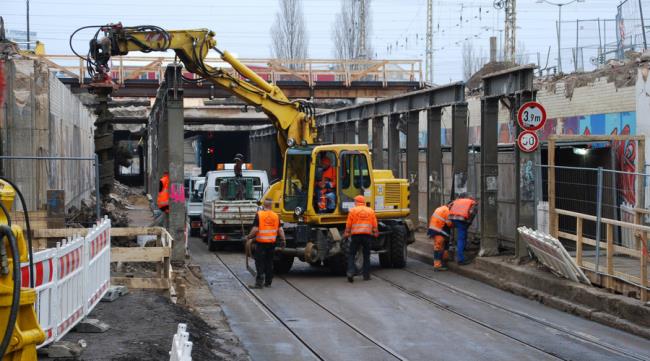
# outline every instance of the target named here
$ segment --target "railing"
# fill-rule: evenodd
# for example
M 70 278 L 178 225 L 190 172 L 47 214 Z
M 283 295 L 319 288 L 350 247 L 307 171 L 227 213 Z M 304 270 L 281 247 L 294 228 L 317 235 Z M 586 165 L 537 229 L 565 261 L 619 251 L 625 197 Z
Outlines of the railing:
M 558 224 L 558 219 L 561 215 L 575 218 L 575 234 L 567 232 L 556 230 L 558 237 L 576 242 L 576 263 L 581 267 L 593 271 L 597 274 L 606 276 L 604 286 L 609 289 L 615 289 L 614 277 L 640 286 L 640 297 L 643 302 L 648 301 L 648 234 L 650 227 L 640 224 L 641 214 L 647 214 L 648 210 L 636 209 L 635 224 L 606 218 L 600 218 L 600 223 L 605 224 L 606 230 L 605 242 L 595 240 L 584 236 L 583 227 L 585 221 L 598 222 L 598 217 L 560 209 L 555 209 L 555 224 Z M 614 244 L 614 227 L 619 227 L 633 232 L 636 244 L 634 248 L 627 247 Z M 615 259 L 616 253 L 639 260 L 639 271 L 638 276 L 631 274 L 629 267 L 621 266 L 621 270 L 617 270 Z M 584 245 L 596 247 L 595 262 L 588 262 L 584 260 Z M 601 265 L 600 255 L 601 249 L 605 249 L 605 266 Z
M 387 86 L 389 81 L 403 81 L 418 82 L 423 85 L 423 80 L 422 60 L 371 60 L 365 59 L 347 60 L 325 59 L 286 60 L 274 59 L 238 59 L 265 80 L 274 84 L 278 81 L 289 80 L 306 82 L 311 88 L 319 82 L 338 81 L 349 87 L 355 81 L 370 81 L 381 82 L 383 86 Z M 121 86 L 126 80 L 139 79 L 154 79 L 162 81 L 166 65 L 174 62 L 174 57 L 124 56 L 117 56 L 112 58 L 111 71 L 114 81 Z M 49 55 L 41 56 L 31 55 L 31 57 L 46 62 L 51 69 L 55 69 L 61 72 L 61 76 L 80 79 L 80 83 L 84 83 L 87 76 L 86 61 L 73 55 Z M 234 76 L 240 77 L 230 66 L 219 58 L 212 58 L 208 57 L 205 62 L 210 65 L 224 69 Z M 189 72 L 186 76 L 193 77 Z
M 59 340 L 81 320 L 89 314 L 107 291 L 110 283 L 110 248 L 111 224 L 109 219 L 105 218 L 101 223 L 89 230 L 85 236 L 80 236 L 69 237 L 58 243 L 56 248 L 47 249 L 34 253 L 34 283 L 37 295 L 35 309 L 39 323 L 46 334 L 46 340 L 40 347 Z M 29 287 L 29 268 L 27 263 L 22 263 L 21 267 L 23 287 Z

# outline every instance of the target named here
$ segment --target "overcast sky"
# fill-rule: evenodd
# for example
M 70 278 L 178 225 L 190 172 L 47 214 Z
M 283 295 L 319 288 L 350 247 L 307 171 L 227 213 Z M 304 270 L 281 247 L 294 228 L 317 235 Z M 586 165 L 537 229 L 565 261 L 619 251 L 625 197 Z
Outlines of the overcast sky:
M 215 31 L 220 48 L 227 49 L 241 57 L 262 58 L 270 56 L 270 29 L 278 7 L 278 0 L 192 1 L 115 0 L 102 2 L 70 0 L 55 1 L 43 0 L 30 0 L 31 28 L 45 44 L 47 52 L 53 54 L 71 54 L 68 45 L 68 37 L 77 27 L 122 21 L 126 25 L 152 24 L 169 29 L 196 28 L 209 28 Z M 494 10 L 493 0 L 434 0 L 434 49 L 435 83 L 442 83 L 462 79 L 461 52 L 463 39 L 473 39 L 475 48 L 483 48 L 484 56 L 488 56 L 489 37 L 493 35 L 499 37 L 503 28 L 503 11 Z M 426 0 L 371 0 L 372 21 L 371 42 L 377 58 L 392 59 L 424 59 L 426 24 Z M 536 62 L 538 52 L 542 53 L 542 64 L 546 63 L 546 55 L 551 45 L 549 64 L 556 64 L 556 23 L 559 8 L 546 4 L 540 4 L 533 0 L 518 0 L 518 40 L 523 44 L 531 62 Z M 309 37 L 309 55 L 313 58 L 329 58 L 333 56 L 331 36 L 331 26 L 340 7 L 340 0 L 302 0 Z M 585 2 L 568 5 L 563 8 L 563 20 L 615 18 L 618 0 L 585 0 Z M 8 29 L 25 30 L 25 0 L 0 0 L 0 12 Z M 575 46 L 576 24 L 564 24 L 562 46 L 566 55 L 563 61 L 565 70 L 574 66 L 568 62 L 571 47 Z M 596 22 L 581 24 L 580 44 L 599 44 Z M 81 33 L 74 45 L 85 53 L 90 33 Z M 614 23 L 608 23 L 608 42 L 614 40 Z M 589 60 L 586 54 L 585 65 Z

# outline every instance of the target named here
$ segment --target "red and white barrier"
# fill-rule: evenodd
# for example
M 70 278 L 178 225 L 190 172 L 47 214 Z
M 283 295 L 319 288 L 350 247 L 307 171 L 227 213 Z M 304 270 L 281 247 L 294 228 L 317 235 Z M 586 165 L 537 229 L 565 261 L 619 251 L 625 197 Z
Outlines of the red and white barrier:
M 110 283 L 110 220 L 106 217 L 101 223 L 90 229 L 85 237 L 77 236 L 67 238 L 58 243 L 56 248 L 47 249 L 34 253 L 34 284 L 37 295 L 35 306 L 36 313 L 39 323 L 46 334 L 46 340 L 39 348 L 60 339 L 81 320 L 88 315 L 107 291 Z M 29 264 L 24 262 L 21 266 L 23 287 L 29 287 Z

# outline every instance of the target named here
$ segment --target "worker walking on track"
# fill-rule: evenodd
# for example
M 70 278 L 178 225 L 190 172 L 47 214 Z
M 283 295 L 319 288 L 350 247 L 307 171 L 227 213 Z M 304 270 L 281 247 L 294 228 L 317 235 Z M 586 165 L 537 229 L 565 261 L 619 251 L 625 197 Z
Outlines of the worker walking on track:
M 257 212 L 252 229 L 246 239 L 255 239 L 255 246 L 254 255 L 257 274 L 255 284 L 249 287 L 253 288 L 271 287 L 273 276 L 273 261 L 277 238 L 279 236 L 281 240 L 281 247 L 286 247 L 286 238 L 278 215 L 271 210 L 272 206 L 272 199 L 264 199 L 264 209 Z
M 467 231 L 476 216 L 476 206 L 477 202 L 472 198 L 468 197 L 466 193 L 462 193 L 460 196 L 449 204 L 449 218 L 453 223 L 457 231 L 456 260 L 459 265 L 467 265 L 469 262 L 465 260 L 464 254 L 467 238 Z
M 433 240 L 433 244 L 434 250 L 433 254 L 434 262 L 434 271 L 446 271 L 447 267 L 444 264 L 446 260 L 444 256 L 447 248 L 451 231 L 450 228 L 453 227 L 453 223 L 449 218 L 450 211 L 447 205 L 443 205 L 435 209 L 430 219 L 427 235 Z
M 364 280 L 370 280 L 370 249 L 372 238 L 378 237 L 378 225 L 376 216 L 374 210 L 366 206 L 365 199 L 363 195 L 359 195 L 354 198 L 355 202 L 355 206 L 349 210 L 343 238 L 351 237 L 348 257 L 347 278 L 351 284 L 356 271 L 355 262 L 355 257 L 360 246 L 362 247 L 363 261 L 363 267 L 362 271 Z

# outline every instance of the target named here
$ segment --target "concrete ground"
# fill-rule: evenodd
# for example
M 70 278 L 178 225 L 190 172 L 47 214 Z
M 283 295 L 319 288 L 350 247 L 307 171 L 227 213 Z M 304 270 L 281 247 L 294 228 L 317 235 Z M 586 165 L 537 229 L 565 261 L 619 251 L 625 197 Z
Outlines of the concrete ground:
M 373 258 L 373 280 L 366 282 L 359 280 L 350 285 L 344 278 L 331 276 L 326 268 L 312 267 L 297 261 L 289 275 L 275 279 L 271 288 L 250 291 L 243 286 L 254 281 L 244 266 L 244 256 L 238 251 L 208 252 L 206 244 L 194 237 L 190 243 L 191 261 L 201 266 L 203 275 L 224 312 L 232 329 L 253 360 L 308 360 L 313 359 L 336 360 L 423 360 L 442 359 L 467 360 L 650 360 L 650 341 L 579 317 L 568 314 L 453 273 L 434 273 L 429 265 L 411 259 L 405 269 L 379 269 L 377 258 Z

